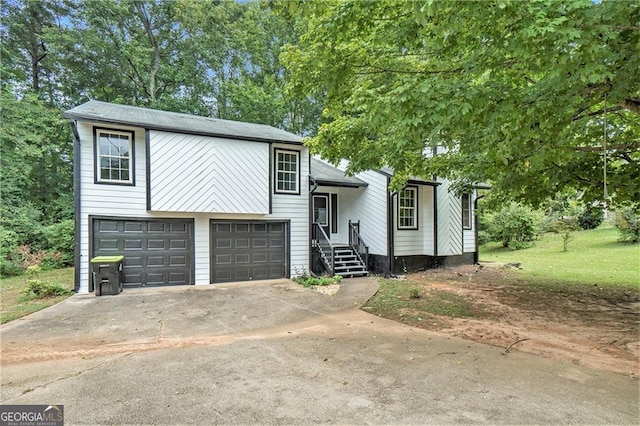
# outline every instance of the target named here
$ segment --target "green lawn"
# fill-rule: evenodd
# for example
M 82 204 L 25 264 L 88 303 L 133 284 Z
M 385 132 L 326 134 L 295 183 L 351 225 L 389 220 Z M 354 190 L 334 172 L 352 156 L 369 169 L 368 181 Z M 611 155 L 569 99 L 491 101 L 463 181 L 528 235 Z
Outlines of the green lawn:
M 599 285 L 630 286 L 640 289 L 640 244 L 618 243 L 618 230 L 606 225 L 594 230 L 573 232 L 567 252 L 563 252 L 563 240 L 560 234 L 549 233 L 542 236 L 532 248 L 515 251 L 505 248 L 499 243 L 490 243 L 480 247 L 480 262 L 521 263 L 522 273 L 541 282 L 561 281 L 569 283 Z
M 53 296 L 38 298 L 33 295 L 26 295 L 24 291 L 28 286 L 28 280 L 39 280 L 45 283 L 55 284 L 70 290 L 74 288 L 74 268 L 65 268 L 56 270 L 44 271 L 34 274 L 28 274 L 16 277 L 0 279 L 0 323 L 4 323 L 16 319 L 58 303 L 68 297 L 68 295 L 60 296 Z

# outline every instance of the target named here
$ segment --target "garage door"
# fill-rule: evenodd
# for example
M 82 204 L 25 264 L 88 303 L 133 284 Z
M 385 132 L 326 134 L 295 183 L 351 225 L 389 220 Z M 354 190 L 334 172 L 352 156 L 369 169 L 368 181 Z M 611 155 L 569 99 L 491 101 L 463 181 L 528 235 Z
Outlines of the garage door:
M 213 283 L 219 283 L 235 281 L 261 280 L 287 277 L 289 269 L 288 250 L 288 222 L 245 222 L 211 221 L 211 275 Z
M 124 286 L 131 287 L 176 285 L 193 284 L 193 221 L 180 219 L 160 220 L 146 220 L 100 219 L 94 218 L 92 226 L 92 256 L 121 254 L 125 256 L 124 265 Z

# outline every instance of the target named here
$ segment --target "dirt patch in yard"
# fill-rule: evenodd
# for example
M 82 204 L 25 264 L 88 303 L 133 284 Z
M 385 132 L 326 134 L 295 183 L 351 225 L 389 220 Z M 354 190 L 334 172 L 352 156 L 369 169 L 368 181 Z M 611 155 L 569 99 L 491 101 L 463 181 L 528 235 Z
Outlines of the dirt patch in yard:
M 635 377 L 640 374 L 640 293 L 634 289 L 610 286 L 559 285 L 523 279 L 517 271 L 506 269 L 500 265 L 483 265 L 431 270 L 406 276 L 408 285 L 413 289 L 410 298 L 420 294 L 419 299 L 438 298 L 445 301 L 447 294 L 460 299 L 466 307 L 465 315 L 436 314 L 405 307 L 395 314 L 384 316 L 423 328 L 445 333 L 471 340 L 505 348 L 505 356 L 510 351 L 521 351 Z

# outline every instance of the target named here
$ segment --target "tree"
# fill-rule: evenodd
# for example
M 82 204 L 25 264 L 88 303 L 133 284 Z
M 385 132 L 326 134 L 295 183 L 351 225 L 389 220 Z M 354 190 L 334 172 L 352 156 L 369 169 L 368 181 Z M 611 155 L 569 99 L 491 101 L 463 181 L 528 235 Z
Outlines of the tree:
M 295 42 L 298 32 L 295 20 L 287 20 L 272 13 L 267 4 L 260 2 L 215 2 L 211 4 L 186 0 L 177 4 L 178 18 L 194 50 L 200 52 L 208 70 L 203 84 L 209 87 L 209 97 L 213 100 L 212 109 L 213 115 L 219 118 L 267 124 L 299 134 L 308 134 L 316 130 L 321 108 L 318 96 L 303 96 L 298 98 L 287 91 L 288 73 L 282 64 L 279 57 L 282 48 L 286 43 Z
M 456 180 L 460 186 L 479 181 L 491 182 L 495 191 L 509 197 L 535 203 L 562 189 L 581 189 L 590 200 L 603 200 L 603 165 L 606 152 L 608 193 L 618 201 L 640 198 L 640 80 L 637 75 L 640 68 L 640 3 L 581 0 L 521 2 L 505 0 L 489 2 L 423 1 L 348 1 L 280 3 L 279 13 L 304 15 L 306 28 L 297 45 L 290 45 L 282 56 L 292 75 L 291 87 L 299 93 L 326 92 L 323 122 L 316 136 L 308 141 L 313 151 L 336 163 L 343 157 L 351 159 L 351 173 L 387 165 L 395 169 L 394 185 L 399 188 L 409 176 L 441 176 Z

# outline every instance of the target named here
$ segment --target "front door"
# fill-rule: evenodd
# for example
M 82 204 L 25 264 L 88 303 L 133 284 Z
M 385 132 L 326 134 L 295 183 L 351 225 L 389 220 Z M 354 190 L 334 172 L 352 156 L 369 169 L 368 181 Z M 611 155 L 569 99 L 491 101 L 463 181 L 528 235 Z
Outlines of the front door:
M 330 225 L 329 206 L 330 208 L 329 199 L 329 195 L 325 194 L 313 194 L 313 223 L 316 223 L 322 227 L 328 238 L 330 238 Z

